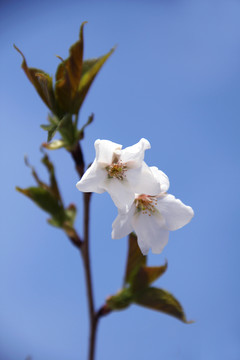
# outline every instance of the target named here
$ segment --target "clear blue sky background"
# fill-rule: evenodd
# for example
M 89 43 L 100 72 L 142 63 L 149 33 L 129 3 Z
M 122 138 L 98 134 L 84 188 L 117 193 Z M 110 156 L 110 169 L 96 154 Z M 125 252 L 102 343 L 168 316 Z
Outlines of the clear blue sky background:
M 239 219 L 239 200 L 240 170 L 239 166 L 240 100 L 240 2 L 235 0 L 197 0 L 121 1 L 69 1 L 46 2 L 10 1 L 1 2 L 0 13 L 1 67 L 1 124 L 1 175 L 0 326 L 0 360 L 20 360 L 31 354 L 34 360 L 73 360 L 86 359 L 86 345 L 88 334 L 88 318 L 83 271 L 80 256 L 61 232 L 46 224 L 47 215 L 15 190 L 15 186 L 27 187 L 33 184 L 29 169 L 24 166 L 23 158 L 26 153 L 44 179 L 48 177 L 40 162 L 39 145 L 46 140 L 46 133 L 38 126 L 46 122 L 47 110 L 20 68 L 21 58 L 13 48 L 13 42 L 23 51 L 30 66 L 39 67 L 53 75 L 58 64 L 57 54 L 67 58 L 69 45 L 77 40 L 81 22 L 87 20 L 85 31 L 85 58 L 99 56 L 118 43 L 117 50 L 99 74 L 82 109 L 80 119 L 83 125 L 91 111 L 95 113 L 95 121 L 87 130 L 83 146 L 87 164 L 94 160 L 94 139 L 109 139 L 127 146 L 135 143 L 142 137 L 148 138 L 153 148 L 146 153 L 147 164 L 157 166 L 168 174 L 171 183 L 170 192 L 195 209 L 195 218 L 188 226 L 170 234 L 170 240 L 162 255 L 149 255 L 149 264 L 162 264 L 167 257 L 169 264 L 168 272 L 155 284 L 172 292 L 183 305 L 188 318 L 197 321 L 190 326 L 166 315 L 134 306 L 125 311 L 113 313 L 101 321 L 97 341 L 97 360 L 139 359 L 168 360 L 240 360 Z M 111 225 L 116 215 L 116 210 L 107 194 L 93 196 L 92 202 L 91 237 L 91 251 L 96 303 L 99 308 L 107 296 L 116 292 L 121 287 L 126 255 L 126 239 L 111 241 Z M 66 204 L 74 201 L 79 207 L 78 227 L 81 232 L 81 194 L 74 188 L 78 179 L 71 159 L 67 153 L 61 150 L 51 154 Z

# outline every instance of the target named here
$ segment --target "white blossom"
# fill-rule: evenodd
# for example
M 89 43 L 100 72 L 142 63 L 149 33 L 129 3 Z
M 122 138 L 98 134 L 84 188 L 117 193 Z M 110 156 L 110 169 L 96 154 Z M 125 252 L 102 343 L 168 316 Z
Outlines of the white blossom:
M 146 255 L 151 247 L 153 253 L 157 254 L 162 252 L 168 241 L 169 235 L 169 231 L 173 231 L 178 229 L 190 222 L 194 214 L 193 209 L 189 206 L 187 206 L 173 196 L 167 193 L 169 186 L 169 181 L 166 175 L 155 167 L 151 167 L 152 172 L 160 185 L 160 192 L 156 195 L 142 193 L 135 194 L 135 199 L 128 212 L 119 210 L 119 213 L 112 226 L 113 229 L 112 234 L 112 239 L 118 239 L 126 236 L 133 231 L 135 231 L 138 239 L 139 246 L 143 254 Z
M 76 186 L 80 191 L 102 193 L 106 191 L 109 193 L 116 206 L 121 210 L 129 209 L 135 198 L 135 193 L 142 193 L 155 194 L 160 191 L 159 183 L 150 169 L 143 160 L 144 156 L 145 150 L 151 148 L 150 144 L 147 140 L 142 138 L 138 143 L 132 146 L 122 149 L 122 145 L 106 140 L 96 140 L 95 142 L 96 158 Z

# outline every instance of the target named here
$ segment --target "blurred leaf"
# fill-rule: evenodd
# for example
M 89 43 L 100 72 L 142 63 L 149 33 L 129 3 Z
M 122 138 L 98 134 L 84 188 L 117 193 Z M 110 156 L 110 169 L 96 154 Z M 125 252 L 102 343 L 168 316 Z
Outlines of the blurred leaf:
M 60 121 L 58 126 L 58 130 L 62 137 L 66 145 L 66 149 L 67 148 L 71 149 L 76 144 L 78 135 L 77 131 L 73 123 L 71 114 L 66 114 Z
M 146 256 L 144 256 L 139 248 L 137 241 L 137 237 L 134 233 L 130 233 L 128 239 L 128 254 L 126 267 L 125 280 L 124 278 L 125 283 L 131 283 L 131 282 L 134 277 L 138 272 L 141 266 L 145 265 L 146 263 Z
M 83 22 L 80 29 L 79 39 L 76 43 L 72 45 L 69 51 L 69 56 L 66 60 L 62 61 L 58 67 L 56 74 L 55 94 L 59 105 L 64 112 L 74 113 L 72 106 L 74 100 L 78 89 L 82 72 L 83 52 L 84 41 L 83 36 L 83 28 L 86 22 Z
M 134 292 L 137 291 L 141 290 L 148 286 L 157 279 L 163 274 L 164 274 L 167 268 L 167 262 L 162 266 L 146 267 L 148 266 L 141 266 L 138 271 L 132 279 L 131 282 L 131 286 Z
M 48 171 L 50 179 L 50 187 L 51 191 L 57 200 L 58 199 L 62 204 L 62 201 L 58 186 L 57 181 L 55 176 L 55 172 L 53 164 L 49 159 L 48 155 L 46 153 L 41 160 L 43 164 L 44 164 Z
M 54 111 L 55 109 L 55 100 L 54 96 L 52 78 L 48 74 L 43 71 L 39 69 L 33 68 L 29 68 L 27 64 L 26 60 L 22 52 L 18 49 L 16 45 L 14 45 L 14 47 L 21 55 L 23 59 L 22 65 L 21 66 L 23 69 L 28 78 L 35 88 L 39 95 L 50 110 Z
M 40 126 L 43 130 L 48 131 L 48 136 L 47 141 L 50 142 L 56 133 L 58 128 L 58 125 L 48 124 L 50 125 L 40 125 Z
M 112 310 L 121 310 L 127 308 L 132 302 L 132 294 L 129 288 L 125 288 L 125 289 L 120 290 L 117 294 L 110 297 L 106 300 L 106 303 L 108 307 Z
M 50 150 L 54 150 L 59 149 L 66 146 L 65 142 L 62 140 L 53 140 L 52 142 L 48 143 L 43 143 L 42 146 L 47 149 Z
M 142 291 L 137 294 L 134 294 L 134 302 L 139 305 L 150 308 L 150 309 L 160 311 L 172 316 L 173 316 L 186 323 L 188 323 L 185 316 L 184 311 L 181 305 L 178 301 L 173 295 L 168 292 L 164 290 L 152 287 L 149 287 Z
M 16 190 L 22 193 L 28 197 L 43 210 L 49 213 L 53 218 L 59 225 L 63 223 L 65 218 L 65 216 L 64 209 L 62 205 L 49 191 L 43 188 L 37 187 L 31 187 L 24 189 L 17 187 L 16 186 Z
M 79 131 L 78 134 L 78 140 L 82 140 L 84 137 L 84 131 L 86 127 L 92 123 L 94 118 L 94 114 L 91 114 L 88 119 L 88 120 L 84 125 Z
M 74 204 L 70 204 L 68 207 L 68 208 L 65 209 L 65 213 L 68 225 L 71 226 L 75 225 L 74 224 L 77 212 L 76 206 Z

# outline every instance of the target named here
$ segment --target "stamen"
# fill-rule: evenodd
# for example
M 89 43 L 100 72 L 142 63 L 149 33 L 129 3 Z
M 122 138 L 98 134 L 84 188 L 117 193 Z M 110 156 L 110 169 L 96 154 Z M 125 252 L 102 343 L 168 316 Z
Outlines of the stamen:
M 156 212 L 157 198 L 156 196 L 153 196 L 142 194 L 135 199 L 135 203 L 137 211 L 141 211 L 143 215 L 144 214 L 148 214 L 148 216 L 150 216 Z
M 126 177 L 125 172 L 127 171 L 127 167 L 125 163 L 124 163 L 120 160 L 116 162 L 115 162 L 110 165 L 106 167 L 107 173 L 108 171 L 108 178 L 115 178 L 119 180 L 123 180 Z

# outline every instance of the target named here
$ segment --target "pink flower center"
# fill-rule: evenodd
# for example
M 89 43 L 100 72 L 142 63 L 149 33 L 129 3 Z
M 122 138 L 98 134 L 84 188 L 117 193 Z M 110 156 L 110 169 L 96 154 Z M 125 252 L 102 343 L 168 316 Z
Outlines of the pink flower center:
M 157 205 L 157 197 L 144 194 L 142 194 L 135 198 L 135 203 L 137 211 L 141 211 L 143 215 L 144 214 L 148 214 L 150 216 L 157 211 L 156 210 L 155 206 Z
M 108 178 L 115 178 L 119 180 L 123 180 L 126 177 L 125 172 L 127 171 L 127 167 L 126 164 L 119 160 L 120 161 L 115 162 L 110 165 L 106 167 L 106 169 L 108 173 Z

